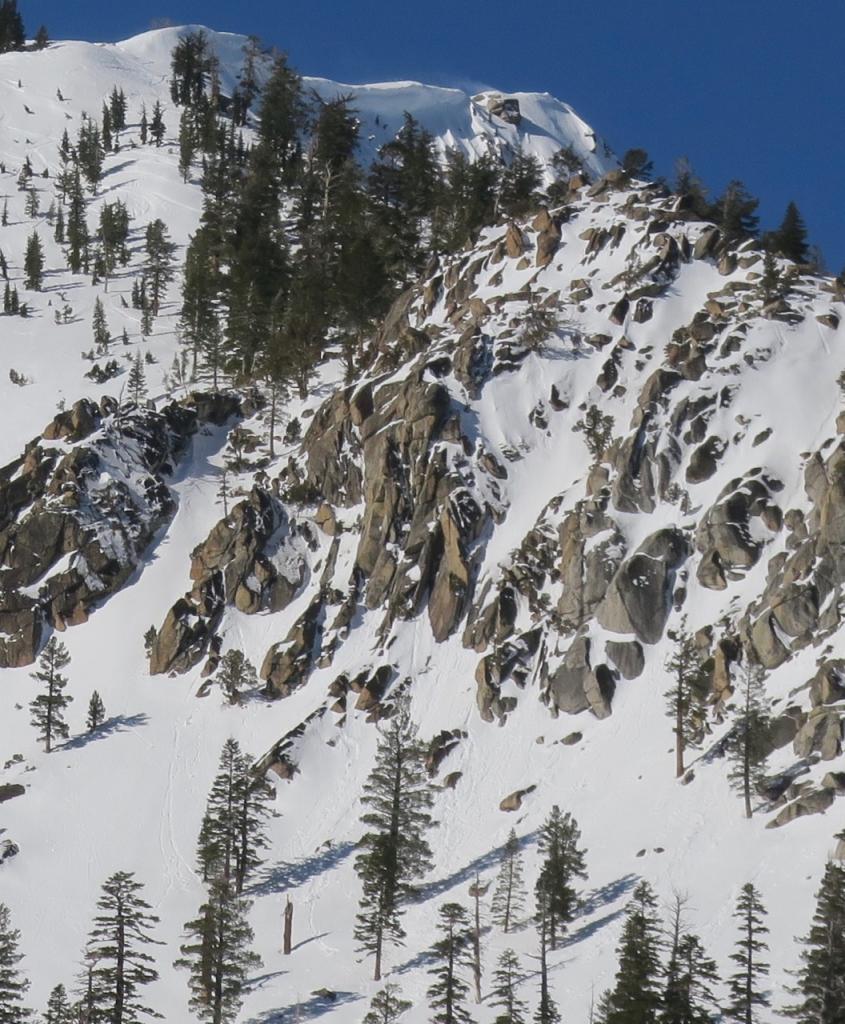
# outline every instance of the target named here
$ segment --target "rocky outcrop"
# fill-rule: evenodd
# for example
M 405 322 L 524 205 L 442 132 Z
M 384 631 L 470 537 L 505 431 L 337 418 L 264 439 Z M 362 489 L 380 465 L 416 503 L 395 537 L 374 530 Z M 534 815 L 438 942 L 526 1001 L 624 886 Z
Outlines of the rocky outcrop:
M 268 696 L 287 697 L 297 688 L 305 683 L 310 672 L 319 655 L 323 627 L 325 619 L 325 609 L 321 597 L 316 597 L 291 628 L 283 642 L 270 648 L 260 669 L 260 678 L 265 681 Z
M 549 677 L 548 692 L 551 705 L 554 710 L 574 715 L 590 709 L 599 719 L 610 716 L 613 695 L 615 691 L 615 681 L 612 671 L 603 663 L 592 667 L 590 659 L 591 644 L 587 637 L 578 637 L 571 645 L 559 666 Z

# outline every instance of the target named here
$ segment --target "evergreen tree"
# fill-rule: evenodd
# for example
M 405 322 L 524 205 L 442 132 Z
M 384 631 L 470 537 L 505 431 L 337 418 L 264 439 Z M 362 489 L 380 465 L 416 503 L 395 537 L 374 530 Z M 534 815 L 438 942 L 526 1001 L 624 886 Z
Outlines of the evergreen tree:
M 472 161 L 460 151 L 455 150 L 448 153 L 445 179 L 433 220 L 432 233 L 432 248 L 453 252 L 472 242 L 484 226 L 494 222 L 499 175 L 499 169 L 492 159 L 485 157 Z
M 716 203 L 714 212 L 726 246 L 732 246 L 756 234 L 758 223 L 756 211 L 760 201 L 751 196 L 742 181 L 732 180 Z
M 154 105 L 149 126 L 149 133 L 154 141 L 157 148 L 161 146 L 166 131 L 166 127 L 163 120 L 163 111 L 160 102 L 157 100 Z
M 684 618 L 679 629 L 669 635 L 676 647 L 664 666 L 675 682 L 666 695 L 666 713 L 674 722 L 675 746 L 675 775 L 679 778 L 685 773 L 685 754 L 687 747 L 698 742 L 704 732 L 706 681 L 702 670 L 700 656 L 693 637 L 689 632 Z
M 432 1024 L 468 1024 L 471 1019 L 465 1005 L 469 990 L 469 986 L 459 973 L 462 968 L 471 968 L 471 938 L 468 916 L 464 908 L 457 903 L 445 903 L 439 909 L 439 930 L 442 936 L 431 948 L 431 955 L 436 964 L 428 970 L 435 980 L 426 992 L 433 1011 Z
M 96 297 L 92 319 L 93 335 L 94 342 L 98 352 L 102 353 L 107 351 L 111 340 L 106 320 L 105 311 L 101 299 Z
M 180 116 L 179 133 L 179 168 L 183 181 L 187 182 L 192 164 L 196 153 L 197 145 L 197 140 L 192 112 L 189 108 L 185 108 Z
M 63 207 L 59 205 L 57 213 L 54 230 L 54 240 L 61 245 L 65 243 L 65 220 Z
M 113 128 L 116 134 L 126 129 L 127 101 L 123 89 L 119 89 L 115 86 L 112 90 L 109 100 L 109 109 Z
M 817 903 L 808 934 L 798 940 L 804 947 L 801 953 L 802 966 L 796 971 L 797 985 L 789 991 L 800 1000 L 786 1009 L 786 1014 L 801 1024 L 845 1024 L 845 906 L 845 866 L 828 861 L 816 898 Z
M 198 842 L 198 858 L 204 879 L 220 878 L 234 886 L 236 894 L 240 894 L 247 879 L 261 863 L 260 851 L 266 847 L 267 841 L 264 832 L 264 822 L 269 812 L 267 804 L 268 797 L 260 780 L 253 777 L 250 758 L 243 754 L 237 741 L 229 738 L 222 750 L 218 770 L 209 795 Z
M 72 176 L 68 198 L 68 210 L 66 234 L 68 249 L 68 264 L 72 273 L 79 273 L 85 263 L 89 238 L 85 215 L 85 202 L 78 170 Z
M 43 690 L 31 703 L 32 722 L 39 730 L 39 739 L 44 741 L 47 754 L 51 751 L 54 738 L 68 738 L 68 728 L 63 717 L 63 711 L 73 699 L 62 692 L 69 681 L 61 672 L 70 662 L 70 656 L 65 646 L 53 636 L 47 643 L 40 656 L 38 670 L 31 674 L 31 678 L 42 684 Z
M 538 894 L 538 929 L 540 944 L 539 962 L 540 966 L 540 996 L 538 1006 L 534 1016 L 535 1024 L 560 1024 L 560 1015 L 549 989 L 548 980 L 548 963 L 547 958 L 550 934 L 550 900 L 547 892 L 541 890 Z
M 74 1024 L 77 1019 L 74 1009 L 69 1000 L 64 985 L 59 984 L 52 989 L 48 1001 L 45 1016 L 45 1024 Z
M 109 106 L 104 102 L 103 104 L 101 118 L 101 137 L 103 148 L 105 152 L 110 152 L 113 148 L 112 125 L 111 112 Z
M 260 966 L 261 958 L 250 949 L 255 938 L 247 918 L 250 903 L 236 893 L 232 883 L 219 876 L 211 882 L 206 902 L 200 907 L 198 917 L 184 925 L 189 940 L 179 948 L 182 954 L 174 966 L 190 970 L 190 1007 L 201 1020 L 216 1024 L 229 1024 L 236 1019 L 242 1002 L 242 994 L 248 972 Z
M 0 53 L 24 49 L 26 37 L 23 21 L 17 7 L 17 0 L 3 0 L 0 4 Z
M 494 986 L 492 992 L 491 1005 L 501 1008 L 494 1020 L 494 1024 L 526 1024 L 527 1007 L 516 992 L 519 979 L 519 961 L 513 949 L 506 949 L 500 956 L 493 974 Z
M 656 897 L 647 882 L 641 882 L 634 891 L 626 916 L 621 938 L 617 950 L 618 965 L 613 988 L 604 999 L 603 1017 L 605 1024 L 655 1024 L 663 1000 L 660 983 L 662 973 L 660 927 L 656 914 Z
M 306 121 L 306 107 L 303 94 L 301 76 L 289 65 L 285 54 L 276 55 L 270 75 L 262 91 L 259 130 L 260 145 L 271 154 L 273 163 L 278 167 L 282 181 L 289 184 L 293 181 L 299 159 L 302 134 Z
M 77 140 L 77 155 L 79 170 L 94 191 L 102 178 L 102 173 L 105 151 L 100 129 L 87 117 L 82 123 Z
M 519 152 L 513 158 L 510 164 L 502 173 L 499 201 L 499 209 L 504 216 L 511 218 L 524 216 L 537 206 L 539 199 L 539 193 L 543 180 L 543 174 L 541 164 L 535 156 Z
M 706 953 L 698 935 L 684 934 L 679 938 L 664 996 L 664 1008 L 660 1018 L 660 1024 L 711 1024 L 718 1009 L 712 987 L 718 984 L 718 976 L 715 963 Z
M 188 33 L 180 38 L 172 53 L 171 60 L 171 99 L 175 105 L 191 107 L 196 106 L 204 94 L 209 77 L 212 54 L 208 38 L 204 30 L 200 29 Z
M 255 668 L 239 649 L 228 650 L 221 659 L 217 676 L 219 684 L 227 695 L 231 703 L 235 704 L 239 702 L 240 694 L 242 690 L 255 687 L 259 683 Z
M 145 235 L 146 255 L 144 266 L 144 276 L 148 286 L 148 296 L 153 316 L 158 316 L 161 302 L 167 285 L 174 277 L 174 261 L 175 245 L 171 242 L 164 222 L 158 219 L 148 224 Z
M 633 148 L 626 151 L 622 159 L 622 169 L 631 177 L 643 180 L 648 180 L 651 176 L 653 169 L 653 163 L 650 159 L 646 150 L 641 148 Z
M 543 909 L 547 917 L 549 945 L 552 950 L 556 949 L 557 940 L 565 931 L 569 923 L 574 919 L 578 905 L 578 895 L 573 883 L 578 878 L 586 878 L 585 852 L 579 847 L 580 830 L 576 822 L 568 812 L 562 815 L 556 804 L 539 830 L 538 848 L 543 860 L 536 886 L 538 910 Z
M 5 904 L 0 903 L 0 1024 L 23 1024 L 29 1016 L 29 1011 L 23 1005 L 24 996 L 29 987 L 29 982 L 22 974 L 18 966 L 23 957 L 19 950 L 20 934 L 19 930 L 12 928 L 10 910 Z
M 25 216 L 30 219 L 36 218 L 39 212 L 40 205 L 39 201 L 38 194 L 34 188 L 27 189 L 27 197 L 25 203 Z
M 145 104 L 142 104 L 141 115 L 139 125 L 139 135 L 141 144 L 146 146 L 148 139 L 148 130 L 149 126 Z
M 752 816 L 751 794 L 764 775 L 766 759 L 770 750 L 769 738 L 770 718 L 764 704 L 764 671 L 759 664 L 748 661 L 744 667 L 742 692 L 739 706 L 734 715 L 734 727 L 729 739 L 728 750 L 730 761 L 729 777 L 732 787 L 742 793 L 747 819 Z
M 372 999 L 368 1013 L 364 1016 L 362 1024 L 395 1024 L 405 1012 L 412 1007 L 412 1003 L 399 997 L 400 989 L 396 983 L 387 983 Z
M 27 241 L 24 261 L 25 287 L 31 290 L 40 291 L 43 285 L 44 269 L 44 257 L 43 248 L 37 232 L 32 232 Z
M 86 723 L 89 732 L 95 732 L 105 720 L 105 707 L 99 693 L 95 690 L 90 698 Z
M 130 401 L 139 406 L 146 396 L 147 390 L 145 373 L 140 350 L 137 350 L 129 375 L 127 384 Z
M 807 229 L 802 217 L 795 203 L 790 201 L 787 207 L 782 221 L 778 229 L 766 237 L 767 246 L 774 252 L 798 264 L 805 264 L 809 262 L 810 258 Z
M 736 963 L 739 969 L 729 980 L 730 1001 L 724 1011 L 727 1019 L 736 1021 L 740 1024 L 755 1024 L 759 1019 L 757 1007 L 769 1007 L 769 994 L 760 987 L 769 972 L 769 965 L 762 960 L 762 954 L 769 948 L 762 937 L 769 931 L 764 922 L 766 911 L 753 884 L 749 882 L 743 886 L 733 915 L 739 924 L 739 937 L 730 958 Z
M 782 294 L 784 287 L 776 256 L 770 247 L 766 249 L 763 260 L 763 272 L 758 283 L 758 288 L 765 305 L 777 299 Z
M 375 956 L 374 979 L 380 980 L 384 946 L 386 942 L 400 943 L 405 934 L 401 926 L 404 905 L 414 893 L 414 883 L 431 864 L 431 851 L 424 833 L 432 824 L 430 810 L 433 801 L 424 765 L 424 752 L 418 740 L 407 703 L 402 702 L 380 735 L 375 765 L 366 784 L 362 801 L 367 809 L 361 819 L 368 830 L 362 838 L 355 865 L 363 890 L 354 934 L 362 949 Z
M 143 1018 L 161 1016 L 141 1003 L 139 989 L 157 979 L 158 975 L 153 966 L 155 958 L 145 950 L 151 944 L 161 944 L 151 936 L 151 931 L 158 919 L 141 895 L 144 886 L 135 880 L 133 873 L 117 872 L 106 880 L 97 903 L 98 911 L 86 947 L 86 956 L 91 962 L 91 1000 L 96 1020 L 107 1020 L 111 1024 L 135 1024 Z

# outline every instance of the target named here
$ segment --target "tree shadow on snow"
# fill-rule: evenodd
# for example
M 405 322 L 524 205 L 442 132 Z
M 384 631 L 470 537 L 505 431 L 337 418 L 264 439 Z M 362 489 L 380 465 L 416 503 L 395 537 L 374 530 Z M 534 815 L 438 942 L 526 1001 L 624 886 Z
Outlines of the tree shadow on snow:
M 616 901 L 631 892 L 639 881 L 639 876 L 633 873 L 629 873 L 614 881 L 593 890 L 583 899 L 580 905 L 581 912 L 580 916 L 588 916 Z
M 314 877 L 335 869 L 352 854 L 356 844 L 349 840 L 329 847 L 319 849 L 315 854 L 290 863 L 285 862 L 265 866 L 262 878 L 249 888 L 250 894 L 259 896 L 285 892 L 304 884 Z
M 313 994 L 306 1000 L 287 1007 L 268 1011 L 250 1020 L 248 1024 L 294 1024 L 298 1022 L 316 1019 L 342 1005 L 363 999 L 359 993 L 342 992 L 333 992 L 329 995 Z
M 133 715 L 117 715 L 106 720 L 97 729 L 77 736 L 67 741 L 62 745 L 62 749 L 80 749 L 94 742 L 116 733 L 124 732 L 134 728 L 146 725 L 149 717 L 144 713 L 138 713 Z
M 481 874 L 486 871 L 498 867 L 504 850 L 504 843 L 477 858 L 472 861 L 463 868 L 444 878 L 428 884 L 421 887 L 418 902 L 426 901 L 442 894 L 458 884 L 474 881 L 476 874 Z M 523 850 L 537 841 L 537 830 L 519 838 L 519 847 Z

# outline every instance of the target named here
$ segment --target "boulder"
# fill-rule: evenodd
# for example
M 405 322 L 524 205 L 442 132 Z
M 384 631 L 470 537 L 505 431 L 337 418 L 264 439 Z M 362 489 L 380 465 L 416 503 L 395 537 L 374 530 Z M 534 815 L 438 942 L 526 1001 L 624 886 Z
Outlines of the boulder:
M 0 804 L 24 795 L 26 791 L 24 786 L 19 784 L 0 784 Z
M 803 795 L 785 806 L 774 819 L 767 823 L 766 827 L 770 829 L 780 827 L 793 821 L 800 817 L 824 812 L 833 804 L 836 794 L 832 789 L 821 789 Z
M 806 757 L 813 753 L 818 753 L 823 760 L 833 760 L 842 753 L 843 721 L 838 711 L 821 707 L 812 710 L 806 721 L 797 734 L 793 743 L 793 750 L 798 757 Z
M 17 855 L 20 851 L 19 846 L 10 839 L 3 840 L 0 840 L 0 864 L 1 864 Z
M 835 659 L 823 663 L 810 683 L 810 696 L 811 702 L 814 707 L 836 703 L 845 700 L 845 659 Z
M 578 637 L 569 648 L 562 663 L 551 676 L 549 682 L 549 694 L 555 709 L 570 714 L 577 714 L 590 709 L 598 719 L 611 715 L 611 706 L 615 688 L 615 681 L 612 673 L 606 665 L 597 665 L 594 670 L 590 663 L 590 640 L 585 637 Z
M 513 792 L 501 800 L 499 807 L 500 810 L 507 812 L 517 811 L 521 808 L 524 798 L 536 789 L 536 785 L 532 785 L 526 788 L 518 790 Z
M 636 678 L 641 674 L 644 668 L 644 657 L 642 645 L 637 641 L 619 641 L 609 640 L 605 646 L 606 653 L 624 679 L 629 680 Z

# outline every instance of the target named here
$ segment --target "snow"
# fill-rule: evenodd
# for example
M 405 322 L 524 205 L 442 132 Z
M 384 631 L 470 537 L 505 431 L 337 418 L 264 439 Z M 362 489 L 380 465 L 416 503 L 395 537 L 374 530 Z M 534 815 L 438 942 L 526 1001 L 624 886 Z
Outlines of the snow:
M 0 836 L 19 843 L 21 854 L 0 866 L 0 893 L 22 934 L 33 1004 L 42 1008 L 52 985 L 74 979 L 100 884 L 114 870 L 135 870 L 160 918 L 159 981 L 149 988 L 149 1002 L 173 1024 L 188 1022 L 186 975 L 173 970 L 183 923 L 193 917 L 204 892 L 194 862 L 196 836 L 221 746 L 231 734 L 257 758 L 310 715 L 316 715 L 296 747 L 297 776 L 278 783 L 268 862 L 252 888 L 256 948 L 265 964 L 249 988 L 241 1020 L 268 1023 L 323 1016 L 334 1024 L 358 1022 L 375 987 L 351 937 L 359 890 L 353 867 L 363 789 L 378 739 L 362 713 L 326 714 L 327 687 L 338 675 L 388 660 L 412 678 L 413 710 L 423 738 L 457 727 L 469 733 L 441 768 L 464 773 L 456 788 L 436 792 L 435 866 L 406 919 L 407 947 L 388 952 L 388 967 L 414 1005 L 407 1024 L 427 1020 L 425 948 L 431 943 L 437 906 L 448 898 L 464 902 L 476 869 L 487 882 L 511 826 L 523 838 L 529 886 L 537 873 L 536 831 L 555 802 L 578 819 L 589 858 L 585 908 L 563 947 L 551 956 L 553 992 L 565 1021 L 586 1021 L 592 997 L 611 982 L 624 902 L 639 877 L 653 882 L 664 904 L 678 891 L 689 895 L 689 921 L 727 974 L 734 931 L 730 913 L 742 883 L 754 881 L 770 911 L 773 1006 L 781 1005 L 797 953 L 793 937 L 806 931 L 814 891 L 842 816 L 839 808 L 769 831 L 765 812 L 746 822 L 719 758 L 695 755 L 688 786 L 674 780 L 671 723 L 664 714 L 666 640 L 648 649 L 645 673 L 618 686 L 611 719 L 548 715 L 533 679 L 523 692 L 507 684 L 518 705 L 502 728 L 481 721 L 475 706 L 476 655 L 455 638 L 435 645 L 426 617 L 396 624 L 388 638 L 380 637 L 381 613 L 361 611 L 331 667 L 316 669 L 306 685 L 282 702 L 253 699 L 231 708 L 216 687 L 199 699 L 200 669 L 176 678 L 148 677 L 141 636 L 189 586 L 189 554 L 222 515 L 216 496 L 227 428 L 201 430 L 169 480 L 178 511 L 125 589 L 60 638 L 70 649 L 71 739 L 48 757 L 37 746 L 27 707 L 35 690 L 27 669 L 0 671 L 0 764 L 24 756 L 0 774 L 0 781 L 26 784 L 27 795 L 2 805 Z M 100 387 L 85 379 L 94 299 L 102 296 L 113 336 L 127 328 L 130 346 L 113 345 L 112 356 L 151 352 L 158 363 L 147 367 L 152 392 L 158 399 L 175 351 L 176 285 L 149 341 L 140 340 L 137 311 L 122 306 L 139 266 L 143 225 L 159 216 L 182 247 L 198 223 L 200 189 L 180 179 L 168 87 L 170 50 L 184 28 L 156 30 L 115 45 L 57 42 L 43 52 L 0 56 L 0 190 L 8 199 L 10 222 L 0 240 L 19 288 L 24 241 L 32 229 L 14 182 L 25 153 L 54 176 L 61 131 L 75 135 L 83 109 L 94 115 L 115 83 L 125 89 L 131 121 L 161 99 L 169 132 L 163 148 L 126 146 L 107 158 L 104 182 L 88 213 L 92 225 L 101 202 L 122 198 L 133 217 L 132 262 L 107 291 L 58 270 L 60 255 L 42 215 L 39 231 L 47 252 L 48 280 L 28 319 L 1 318 L 0 464 L 14 460 L 55 414 L 57 402 L 120 393 L 126 374 Z M 687 263 L 648 323 L 624 325 L 632 348 L 620 354 L 625 394 L 600 393 L 595 376 L 608 355 L 562 334 L 512 372 L 496 376 L 474 400 L 451 375 L 445 382 L 481 445 L 507 467 L 507 480 L 496 482 L 506 517 L 479 546 L 480 582 L 498 579 L 545 508 L 551 529 L 582 499 L 591 461 L 577 424 L 590 402 L 613 416 L 617 435 L 628 434 L 643 383 L 662 361 L 663 346 L 726 281 L 710 262 Z M 836 435 L 837 377 L 845 366 L 842 334 L 814 321 L 831 304 L 813 292 L 806 321 L 795 327 L 757 320 L 736 355 L 699 381 L 681 381 L 675 400 L 731 385 L 739 396 L 711 419 L 707 431 L 728 440 L 739 432 L 738 415 L 751 422 L 711 480 L 689 487 L 693 513 L 663 503 L 652 516 L 617 515 L 629 552 L 657 529 L 703 515 L 728 481 L 759 465 L 782 481 L 781 508 L 807 508 L 800 454 Z M 394 133 L 408 110 L 446 144 L 477 154 L 519 146 L 545 160 L 569 141 L 601 171 L 611 164 L 601 145 L 569 107 L 546 94 L 516 94 L 524 120 L 518 129 L 489 115 L 484 98 L 407 81 L 351 86 L 311 77 L 304 83 L 325 98 L 352 92 L 368 153 Z M 568 296 L 570 280 L 591 274 L 595 296 L 569 316 L 582 335 L 611 332 L 606 312 L 624 289 L 607 285 L 648 246 L 628 222 L 626 239 L 584 266 L 584 230 L 618 223 L 622 198 L 583 205 L 568 224 L 552 265 L 540 273 L 501 262 L 501 285 L 479 288 L 482 298 L 516 292 L 527 283 Z M 321 537 L 320 551 L 309 555 L 309 585 L 283 613 L 248 616 L 229 609 L 223 622 L 224 648 L 241 647 L 256 665 L 310 602 L 329 541 Z M 721 594 L 701 588 L 690 565 L 687 608 L 692 629 L 716 622 L 730 605 L 742 608 L 765 586 L 765 560 Z M 535 1005 L 534 929 L 526 927 L 506 937 L 494 930 L 485 935 L 486 993 L 494 959 L 507 944 L 517 949 L 529 976 L 520 987 Z M 781 708 L 815 671 L 818 652 L 811 647 L 768 677 L 769 694 Z M 227 85 L 234 84 L 245 37 L 210 32 Z M 337 386 L 341 370 L 331 365 L 308 403 L 290 402 L 284 416 L 301 418 Z M 88 697 L 96 688 L 104 699 L 108 721 L 95 737 L 83 733 Z M 281 956 L 281 913 L 286 894 L 294 901 L 294 954 Z M 333 585 L 347 586 L 356 539 L 343 535 Z M 499 811 L 500 799 L 536 784 L 516 815 Z M 287 573 L 301 547 L 286 537 L 273 559 Z M 525 303 L 510 303 L 491 327 L 493 344 Z M 446 329 L 442 347 L 455 335 L 441 302 L 427 320 Z M 52 312 L 66 295 L 76 322 L 55 326 Z M 547 408 L 552 384 L 570 403 L 562 413 Z M 550 426 L 539 430 L 527 417 L 542 400 Z M 325 986 L 340 995 L 326 1007 L 312 993 Z M 742 356 L 765 347 L 772 358 L 749 365 Z M 470 492 L 489 499 L 490 481 L 474 480 Z M 772 771 L 791 763 L 789 748 L 772 757 Z M 53 180 L 34 179 L 47 207 Z M 339 510 L 342 523 L 352 527 L 361 508 Z M 8 380 L 9 367 L 33 381 L 19 388 Z M 473 1011 L 483 1024 L 495 1016 L 487 1002 Z M 611 637 L 592 623 L 591 636 L 601 645 Z M 751 442 L 767 426 L 774 432 L 759 448 Z M 450 465 L 464 458 L 460 447 L 449 445 Z M 559 742 L 577 730 L 584 735 L 574 746 Z M 503 228 L 489 231 L 481 244 L 493 244 Z M 715 745 L 727 727 L 716 725 L 709 742 Z M 845 655 L 845 643 L 837 636 L 832 653 Z

